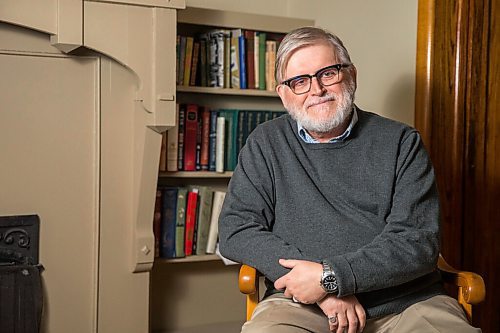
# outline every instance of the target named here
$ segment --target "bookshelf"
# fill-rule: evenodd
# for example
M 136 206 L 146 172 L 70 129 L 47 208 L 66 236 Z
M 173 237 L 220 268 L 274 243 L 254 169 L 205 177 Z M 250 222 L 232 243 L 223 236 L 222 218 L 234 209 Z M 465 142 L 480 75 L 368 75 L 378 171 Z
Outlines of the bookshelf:
M 177 94 L 190 93 L 198 94 L 217 95 L 221 96 L 223 95 L 227 95 L 245 97 L 267 97 L 276 98 L 279 96 L 273 91 L 260 90 L 252 89 L 243 89 L 221 88 L 208 87 L 186 86 L 177 86 Z
M 168 259 L 157 258 L 153 266 L 151 282 L 151 324 L 152 332 L 171 333 L 175 332 L 182 333 L 204 331 L 212 331 L 222 333 L 238 331 L 245 319 L 245 297 L 239 293 L 237 283 L 238 265 L 225 265 L 217 255 L 193 255 L 184 258 Z M 296 27 L 314 25 L 313 21 L 309 20 L 197 8 L 187 8 L 178 12 L 178 34 L 194 36 L 212 29 L 245 29 L 275 34 L 283 34 Z M 176 85 L 176 103 L 193 103 L 213 109 L 232 109 L 262 111 L 284 111 L 281 101 L 275 91 L 256 89 L 245 89 L 184 85 Z M 208 171 L 176 171 L 174 172 L 160 172 L 158 178 L 158 186 L 183 186 L 196 185 L 209 186 L 215 189 L 226 190 L 233 171 L 216 172 Z
M 206 261 L 216 261 L 221 260 L 220 257 L 214 254 L 212 255 L 208 254 L 206 255 L 195 255 L 189 256 L 182 258 L 168 259 L 164 259 L 160 258 L 156 259 L 156 262 L 161 264 L 162 263 L 174 263 L 172 264 L 181 263 L 190 263 Z
M 232 171 L 226 171 L 221 173 L 217 172 L 209 171 L 196 171 L 192 172 L 184 171 L 178 171 L 176 172 L 160 172 L 159 175 L 160 178 L 173 178 L 171 179 L 180 178 L 191 178 L 189 179 L 198 178 L 218 178 L 227 179 L 232 177 Z

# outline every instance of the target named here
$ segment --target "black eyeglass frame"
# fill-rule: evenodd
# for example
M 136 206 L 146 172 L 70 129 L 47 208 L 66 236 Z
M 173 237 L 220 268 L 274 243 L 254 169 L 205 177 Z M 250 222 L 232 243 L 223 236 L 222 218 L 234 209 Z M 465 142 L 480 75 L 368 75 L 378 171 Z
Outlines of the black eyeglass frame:
M 334 64 L 320 69 L 313 74 L 302 74 L 288 79 L 281 82 L 280 84 L 288 86 L 293 93 L 297 95 L 301 95 L 309 92 L 311 88 L 312 82 L 312 78 L 315 77 L 322 86 L 330 86 L 335 84 L 339 82 L 339 81 L 334 82 L 330 84 L 323 84 L 319 78 L 318 75 L 325 71 L 330 69 L 333 68 L 337 69 L 338 73 L 337 75 L 340 75 L 341 68 L 345 68 L 351 66 L 351 64 Z M 296 93 L 294 90 L 290 85 L 290 83 L 294 80 L 298 79 L 299 78 L 308 78 L 309 80 L 309 88 L 304 92 L 300 93 Z

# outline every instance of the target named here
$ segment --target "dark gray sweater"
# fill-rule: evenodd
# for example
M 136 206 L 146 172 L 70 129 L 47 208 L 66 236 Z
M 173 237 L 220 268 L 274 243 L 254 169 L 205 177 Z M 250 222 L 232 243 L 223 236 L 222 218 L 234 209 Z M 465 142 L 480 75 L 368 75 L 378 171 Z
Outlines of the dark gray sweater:
M 332 267 L 339 283 L 339 297 L 355 294 L 369 316 L 374 317 L 400 312 L 414 303 L 443 292 L 436 266 L 439 249 L 439 204 L 432 165 L 416 130 L 406 125 L 357 109 L 359 120 L 351 134 L 345 141 L 336 143 L 305 143 L 298 135 L 296 122 L 287 115 L 261 125 L 252 132 L 240 154 L 237 167 L 230 182 L 219 222 L 220 251 L 225 257 L 255 267 L 269 279 L 267 287 L 272 289 L 272 282 L 289 271 L 278 264 L 279 258 L 308 260 L 318 262 L 325 259 Z

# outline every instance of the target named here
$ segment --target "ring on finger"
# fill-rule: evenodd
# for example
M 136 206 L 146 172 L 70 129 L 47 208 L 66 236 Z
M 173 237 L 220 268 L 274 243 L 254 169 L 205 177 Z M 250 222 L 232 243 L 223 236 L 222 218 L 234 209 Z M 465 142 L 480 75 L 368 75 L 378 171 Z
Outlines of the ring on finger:
M 337 316 L 335 313 L 334 315 L 328 316 L 329 323 L 334 325 L 337 324 Z

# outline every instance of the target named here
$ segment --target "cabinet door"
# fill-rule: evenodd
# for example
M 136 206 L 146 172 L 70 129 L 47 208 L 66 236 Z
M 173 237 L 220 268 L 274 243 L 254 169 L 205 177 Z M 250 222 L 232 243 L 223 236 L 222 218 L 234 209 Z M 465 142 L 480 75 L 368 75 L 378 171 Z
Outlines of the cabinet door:
M 94 57 L 76 58 L 34 52 L 19 54 L 0 50 L 0 154 L 1 158 L 0 187 L 0 214 L 5 215 L 36 214 L 40 215 L 40 262 L 45 268 L 42 274 L 44 289 L 44 307 L 43 332 L 95 332 L 96 321 L 97 275 L 98 196 L 99 174 L 98 143 L 98 79 L 99 59 Z

